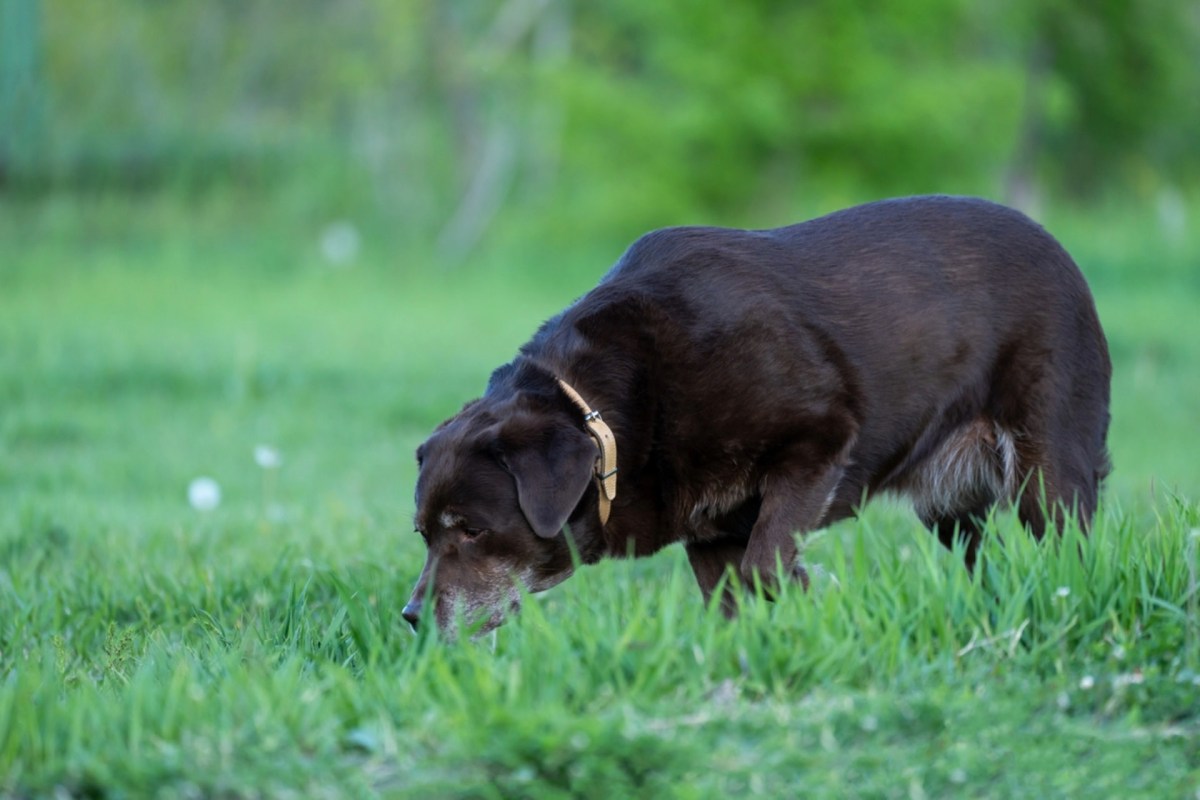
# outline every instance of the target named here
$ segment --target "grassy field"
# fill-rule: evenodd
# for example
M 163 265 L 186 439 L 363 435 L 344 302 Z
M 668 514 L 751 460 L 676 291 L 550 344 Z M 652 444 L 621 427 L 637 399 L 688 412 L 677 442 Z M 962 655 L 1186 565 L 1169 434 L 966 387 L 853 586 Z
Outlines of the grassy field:
M 1092 537 L 1036 545 L 1001 514 L 974 580 L 901 507 L 875 506 L 861 519 L 809 537 L 808 558 L 834 576 L 727 622 L 702 607 L 681 551 L 586 569 L 485 641 L 450 645 L 410 633 L 398 614 L 424 557 L 410 520 L 415 446 L 439 420 L 455 411 L 547 316 L 589 287 L 619 253 L 506 251 L 450 272 L 368 227 L 356 264 L 334 268 L 320 255 L 320 229 L 246 204 L 96 198 L 0 204 L 0 795 L 19 797 L 725 797 L 1196 797 L 1200 787 L 1200 506 L 1200 239 L 1164 237 L 1154 216 L 1122 208 L 1047 220 L 1091 278 L 1114 357 L 1113 476 Z M 220 483 L 221 505 L 205 513 L 188 505 L 187 485 L 201 475 Z M 277 469 L 255 463 L 260 444 L 281 454 Z

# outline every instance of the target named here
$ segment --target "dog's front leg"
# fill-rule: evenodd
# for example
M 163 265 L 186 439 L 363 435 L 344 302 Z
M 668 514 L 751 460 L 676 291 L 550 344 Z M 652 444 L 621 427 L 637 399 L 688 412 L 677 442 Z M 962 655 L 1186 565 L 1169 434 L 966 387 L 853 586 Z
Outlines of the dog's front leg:
M 690 564 L 706 604 L 710 602 L 722 579 L 726 577 L 731 567 L 736 573 L 739 569 L 746 550 L 745 540 L 721 539 L 716 541 L 694 542 L 686 544 L 686 550 Z M 737 581 L 727 581 L 723 587 L 721 597 L 721 609 L 726 617 L 733 617 L 737 610 L 737 598 L 733 586 Z
M 825 516 L 844 474 L 849 448 L 848 443 L 833 460 L 824 459 L 824 466 L 813 466 L 820 461 L 808 456 L 785 463 L 767 475 L 763 487 L 761 511 L 752 531 L 740 567 L 741 578 L 751 587 L 759 580 L 768 591 L 779 584 L 781 568 L 785 576 L 798 577 L 807 587 L 807 576 L 797 562 L 798 551 L 794 535 L 805 533 L 818 527 Z

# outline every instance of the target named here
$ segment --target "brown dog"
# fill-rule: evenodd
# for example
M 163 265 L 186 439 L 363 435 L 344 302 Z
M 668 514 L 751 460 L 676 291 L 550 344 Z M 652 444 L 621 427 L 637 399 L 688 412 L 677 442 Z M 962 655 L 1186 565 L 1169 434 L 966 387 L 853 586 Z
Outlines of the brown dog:
M 974 198 L 920 197 L 867 204 L 789 227 L 758 231 L 681 227 L 652 232 L 634 244 L 596 288 L 545 324 L 511 363 L 494 371 L 484 395 L 439 427 L 417 452 L 416 526 L 428 545 L 428 558 L 403 616 L 415 626 L 426 598 L 432 598 L 439 628 L 452 629 L 457 611 L 488 631 L 517 606 L 520 591 L 544 591 L 572 574 L 574 549 L 583 564 L 630 553 L 641 556 L 681 541 L 706 599 L 730 566 L 744 580 L 776 581 L 779 564 L 805 581 L 794 536 L 852 515 L 856 505 L 882 490 L 911 496 L 918 515 L 948 546 L 960 536 L 970 566 L 979 543 L 979 521 L 995 503 L 1017 503 L 1019 516 L 1036 537 L 1070 511 L 1090 521 L 1109 462 L 1106 447 L 1111 366 L 1089 287 L 1071 258 L 1047 232 L 1017 211 Z

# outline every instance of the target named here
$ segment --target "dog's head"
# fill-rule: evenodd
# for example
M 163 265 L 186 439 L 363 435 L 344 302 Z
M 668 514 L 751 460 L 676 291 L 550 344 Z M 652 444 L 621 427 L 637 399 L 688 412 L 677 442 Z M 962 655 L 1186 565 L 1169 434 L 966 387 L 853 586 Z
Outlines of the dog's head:
M 562 530 L 589 486 L 597 451 L 592 440 L 563 409 L 519 397 L 499 402 L 485 398 L 470 404 L 437 429 L 417 451 L 419 474 L 417 482 L 415 524 L 428 546 L 425 566 L 402 615 L 415 627 L 425 603 L 433 603 L 433 615 L 440 630 L 453 636 L 459 620 L 481 633 L 491 630 L 519 607 L 521 591 L 536 592 L 550 588 L 572 574 L 572 551 Z

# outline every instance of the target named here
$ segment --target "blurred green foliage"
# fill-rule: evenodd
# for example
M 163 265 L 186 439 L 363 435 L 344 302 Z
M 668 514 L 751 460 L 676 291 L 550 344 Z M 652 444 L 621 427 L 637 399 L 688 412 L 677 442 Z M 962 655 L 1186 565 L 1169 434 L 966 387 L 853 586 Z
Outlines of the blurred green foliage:
M 1187 217 L 1200 182 L 1200 6 L 1164 0 L 929 0 L 780 3 L 647 0 L 208 0 L 204 2 L 0 0 L 0 796 L 611 797 L 1191 796 L 1200 782 L 1200 637 L 1196 636 L 1200 403 L 1200 231 Z M 970 577 L 903 508 L 876 503 L 860 518 L 806 538 L 806 556 L 841 581 L 754 605 L 733 624 L 718 624 L 700 605 L 682 551 L 589 567 L 503 628 L 488 648 L 410 637 L 398 612 L 424 558 L 420 538 L 410 532 L 415 445 L 473 394 L 544 318 L 585 289 L 639 232 L 677 222 L 770 226 L 882 194 L 970 191 L 1032 207 L 1084 268 L 1113 352 L 1113 474 L 1091 539 L 1035 543 L 1000 514 L 983 569 Z M 220 482 L 221 506 L 205 513 L 187 505 L 187 486 L 201 474 Z M 283 466 L 255 463 L 258 444 L 279 448 Z M 470 254 L 475 263 L 451 276 L 443 269 Z
M 550 228 L 623 241 L 649 227 L 688 220 L 763 226 L 791 221 L 804 212 L 880 195 L 940 191 L 983 194 L 1029 206 L 1045 195 L 1087 199 L 1109 193 L 1145 199 L 1195 185 L 1200 175 L 1200 6 L 1171 0 L 1016 0 L 1004 3 L 951 0 L 767 2 L 502 0 L 296 0 L 292 2 L 74 3 L 63 0 L 0 0 L 0 191 L 17 196 L 67 190 L 129 191 L 286 188 L 319 213 L 374 218 L 415 241 L 437 242 L 450 254 L 463 254 L 501 226 L 520 241 L 540 240 Z

